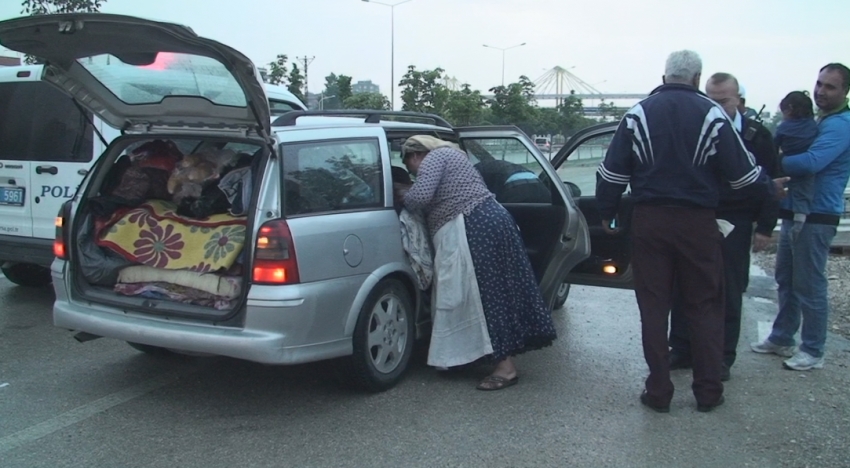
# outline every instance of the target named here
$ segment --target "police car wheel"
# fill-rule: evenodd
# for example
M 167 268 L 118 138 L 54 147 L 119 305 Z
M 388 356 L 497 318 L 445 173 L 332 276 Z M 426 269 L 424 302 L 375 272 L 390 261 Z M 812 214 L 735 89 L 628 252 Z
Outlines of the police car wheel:
M 2 265 L 2 271 L 8 280 L 20 286 L 29 287 L 44 287 L 50 285 L 52 281 L 51 273 L 49 268 L 37 265 L 17 263 Z

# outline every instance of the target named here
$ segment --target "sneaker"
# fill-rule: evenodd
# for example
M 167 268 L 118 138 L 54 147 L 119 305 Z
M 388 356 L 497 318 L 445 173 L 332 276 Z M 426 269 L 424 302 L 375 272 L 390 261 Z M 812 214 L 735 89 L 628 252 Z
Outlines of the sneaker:
M 792 370 L 804 371 L 814 369 L 821 369 L 824 365 L 824 357 L 815 357 L 803 351 L 799 351 L 783 363 L 785 367 Z
M 781 356 L 791 358 L 794 354 L 795 350 L 795 346 L 779 346 L 769 341 L 769 339 L 766 339 L 762 342 L 755 342 L 750 344 L 752 351 L 762 354 L 775 354 Z

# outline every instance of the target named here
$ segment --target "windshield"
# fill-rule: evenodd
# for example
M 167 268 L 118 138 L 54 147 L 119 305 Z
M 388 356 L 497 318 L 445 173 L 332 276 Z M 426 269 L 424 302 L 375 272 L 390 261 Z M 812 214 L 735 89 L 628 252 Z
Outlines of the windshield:
M 165 97 L 172 96 L 203 97 L 217 105 L 241 107 L 247 106 L 245 95 L 233 76 L 222 63 L 208 57 L 187 54 L 159 52 L 152 63 L 139 66 L 126 63 L 114 56 L 106 54 L 79 59 L 78 62 L 120 100 L 127 104 L 152 104 L 161 102 Z

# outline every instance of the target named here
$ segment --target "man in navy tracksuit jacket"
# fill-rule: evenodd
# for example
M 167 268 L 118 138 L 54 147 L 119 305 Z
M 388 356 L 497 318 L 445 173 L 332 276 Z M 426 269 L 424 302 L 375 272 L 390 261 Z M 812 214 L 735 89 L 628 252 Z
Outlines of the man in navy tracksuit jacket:
M 743 297 L 748 284 L 750 268 L 750 252 L 752 243 L 758 249 L 765 248 L 776 225 L 780 202 L 773 197 L 752 197 L 740 190 L 733 190 L 727 184 L 721 191 L 717 217 L 731 223 L 734 227 L 731 233 L 723 239 L 721 246 L 724 268 L 725 321 L 724 326 L 724 365 L 721 380 L 726 381 L 731 377 L 730 369 L 736 359 L 736 351 L 740 335 Z M 716 73 L 709 78 L 706 84 L 706 94 L 721 106 L 732 121 L 745 146 L 755 159 L 756 163 L 771 177 L 777 175 L 778 157 L 771 132 L 755 120 L 744 118 L 739 110 L 739 86 L 736 78 L 728 73 Z M 671 311 L 670 338 L 671 355 L 670 364 L 671 370 L 691 367 L 691 346 L 686 320 L 681 309 L 681 295 L 675 295 L 674 303 Z M 754 243 L 754 226 L 756 222 Z
M 643 349 L 650 372 L 640 402 L 658 412 L 668 412 L 674 389 L 670 376 L 667 331 L 674 279 L 684 296 L 683 309 L 687 318 L 692 348 L 693 390 L 699 411 L 710 411 L 723 403 L 722 369 L 724 333 L 723 265 L 721 254 L 721 233 L 718 228 L 716 213 L 722 185 L 728 183 L 733 190 L 751 191 L 753 196 L 764 197 L 774 194 L 777 190 L 748 152 L 724 110 L 698 90 L 702 68 L 701 58 L 693 51 L 679 51 L 670 55 L 666 63 L 664 83 L 625 115 L 597 172 L 597 201 L 604 229 L 611 232 L 610 223 L 615 218 L 622 193 L 630 185 L 634 208 L 631 222 L 635 294 L 641 314 Z

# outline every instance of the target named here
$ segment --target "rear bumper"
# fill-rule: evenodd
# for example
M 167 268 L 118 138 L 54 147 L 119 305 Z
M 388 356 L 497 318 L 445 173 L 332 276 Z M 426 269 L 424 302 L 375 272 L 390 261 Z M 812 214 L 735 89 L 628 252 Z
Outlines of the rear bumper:
M 349 355 L 353 352 L 350 338 L 326 342 L 289 346 L 293 339 L 287 333 L 268 330 L 224 327 L 212 325 L 183 323 L 97 310 L 90 307 L 85 308 L 57 300 L 53 310 L 54 326 L 76 331 L 83 331 L 95 335 L 170 349 L 225 356 L 266 364 L 300 364 Z
M 0 263 L 10 262 L 13 263 L 24 263 L 50 267 L 54 259 L 53 246 L 53 239 L 44 239 L 12 236 L 0 235 Z
M 326 283 L 299 285 L 283 291 L 278 287 L 253 286 L 244 314 L 244 326 L 237 327 L 155 316 L 103 305 L 69 300 L 65 280 L 65 262 L 55 261 L 52 269 L 56 299 L 53 310 L 54 325 L 61 328 L 89 333 L 94 335 L 170 349 L 225 356 L 266 364 L 300 364 L 351 355 L 353 351 L 351 336 L 346 336 L 344 327 L 348 311 L 346 307 L 339 307 L 339 290 L 330 289 Z M 337 307 L 328 307 L 323 298 L 337 299 Z

